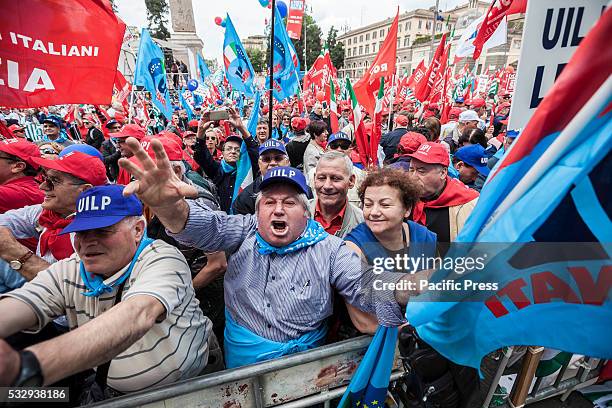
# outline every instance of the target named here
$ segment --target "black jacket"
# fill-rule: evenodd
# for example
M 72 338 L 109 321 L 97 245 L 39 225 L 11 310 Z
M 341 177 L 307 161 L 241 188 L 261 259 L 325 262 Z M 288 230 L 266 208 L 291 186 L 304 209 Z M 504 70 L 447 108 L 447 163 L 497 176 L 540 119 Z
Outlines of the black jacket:
M 106 167 L 107 171 L 107 176 L 111 181 L 115 181 L 117 177 L 119 170 L 118 161 L 121 157 L 121 153 L 113 144 L 110 139 L 104 141 L 101 146 L 101 152 L 104 157 L 104 163 Z
M 93 127 L 89 129 L 88 130 L 85 142 L 99 150 L 100 150 L 102 144 L 105 140 L 102 131 L 94 127 Z
M 299 138 L 305 135 L 300 133 L 300 135 L 296 135 L 294 139 L 289 142 L 286 146 L 287 153 L 290 161 L 291 166 L 299 169 L 303 168 L 304 153 L 310 141 L 310 138 L 308 138 L 304 141 L 300 142 L 295 140 L 295 138 Z
M 221 164 L 215 161 L 206 147 L 205 142 L 198 138 L 193 148 L 194 151 L 193 158 L 200 167 L 204 173 L 216 186 L 218 195 L 220 208 L 224 211 L 229 214 L 236 180 L 236 172 L 230 174 L 223 172 Z M 251 138 L 245 139 L 247 145 L 247 149 L 251 163 L 254 177 L 258 176 L 258 143 Z
M 402 136 L 407 132 L 407 128 L 397 128 L 387 133 L 382 136 L 380 141 L 380 145 L 383 149 L 385 156 L 385 162 L 389 162 L 397 151 L 397 147 L 400 141 Z

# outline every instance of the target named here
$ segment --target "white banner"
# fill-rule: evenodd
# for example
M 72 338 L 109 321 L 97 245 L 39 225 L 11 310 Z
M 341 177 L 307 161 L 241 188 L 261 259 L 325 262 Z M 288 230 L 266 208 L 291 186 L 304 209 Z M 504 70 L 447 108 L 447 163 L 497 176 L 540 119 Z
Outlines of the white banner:
M 522 41 L 522 45 L 516 81 L 516 88 L 512 103 L 509 122 L 509 129 L 518 129 L 524 127 L 541 101 L 551 87 L 554 81 L 573 54 L 580 42 L 595 23 L 603 11 L 608 0 L 538 0 L 528 2 Z

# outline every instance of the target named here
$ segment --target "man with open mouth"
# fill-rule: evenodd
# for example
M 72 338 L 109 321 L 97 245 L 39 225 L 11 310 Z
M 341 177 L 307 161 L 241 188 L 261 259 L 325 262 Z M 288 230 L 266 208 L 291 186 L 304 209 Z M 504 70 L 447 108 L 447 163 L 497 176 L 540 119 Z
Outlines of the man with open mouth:
M 230 368 L 254 363 L 313 348 L 323 344 L 327 330 L 326 320 L 333 312 L 332 289 L 336 289 L 348 302 L 363 311 L 377 315 L 379 322 L 387 326 L 398 326 L 405 322 L 400 304 L 405 304 L 413 292 L 394 290 L 375 291 L 374 279 L 395 284 L 401 280 L 419 280 L 419 276 L 385 272 L 375 275 L 341 239 L 327 233 L 319 223 L 312 220 L 306 195 L 307 188 L 304 176 L 299 170 L 287 166 L 275 167 L 267 171 L 261 183 L 255 206 L 256 215 L 230 215 L 189 202 L 183 198 L 194 194 L 193 187 L 181 182 L 172 172 L 161 144 L 156 140 L 152 141 L 156 159 L 152 160 L 135 140 L 128 139 L 128 146 L 142 164 L 141 168 L 126 160 L 121 159 L 120 164 L 131 172 L 137 180 L 126 187 L 124 194 L 134 193 L 153 211 L 169 232 L 180 243 L 207 251 L 225 251 L 229 256 L 224 286 L 226 309 L 225 348 L 226 366 Z

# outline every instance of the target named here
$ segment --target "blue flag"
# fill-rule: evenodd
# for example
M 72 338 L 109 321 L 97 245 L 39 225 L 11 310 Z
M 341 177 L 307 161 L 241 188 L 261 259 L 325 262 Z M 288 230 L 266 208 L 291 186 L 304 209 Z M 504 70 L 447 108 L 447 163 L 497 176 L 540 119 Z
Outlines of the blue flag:
M 259 118 L 259 113 L 261 98 L 261 92 L 257 90 L 253 107 L 248 123 L 247 128 L 252 137 L 255 135 L 257 125 Z
M 536 345 L 606 359 L 612 358 L 612 300 L 610 290 L 612 286 L 612 232 L 609 176 L 611 172 L 612 122 L 612 95 L 609 75 L 610 53 L 604 53 L 612 25 L 612 10 L 607 10 L 584 39 L 521 134 L 492 172 L 483 189 L 477 205 L 457 239 L 460 243 L 448 257 L 488 255 L 483 267 L 453 279 L 465 289 L 457 293 L 437 294 L 431 291 L 410 299 L 406 314 L 422 338 L 439 352 L 459 364 L 479 368 L 483 356 L 501 347 L 515 345 Z M 465 290 L 467 280 L 478 283 L 494 283 L 498 286 L 487 293 L 480 290 Z M 430 281 L 441 282 L 449 276 L 443 269 L 435 272 Z
M 223 57 L 227 80 L 234 90 L 245 93 L 249 97 L 253 97 L 253 83 L 255 74 L 251 63 L 228 14 L 226 20 L 226 25 L 223 49 Z
M 153 103 L 169 121 L 171 119 L 173 111 L 170 99 L 168 88 L 164 57 L 162 50 L 153 42 L 147 29 L 143 28 L 142 30 L 135 71 L 134 74 L 134 85 L 144 86 L 147 91 L 150 92 Z
M 203 85 L 203 82 L 204 84 L 206 78 L 211 75 L 211 73 L 204 60 L 202 56 L 198 53 L 197 56 L 197 62 L 198 68 L 199 78 Z
M 190 120 L 192 119 L 194 115 L 191 107 L 184 97 L 184 94 L 186 91 L 185 87 L 184 89 L 183 87 L 179 93 L 179 101 L 182 108 L 185 109 L 188 116 L 188 119 Z
M 390 378 L 393 366 L 393 362 L 398 334 L 398 329 L 389 327 L 379 326 L 364 356 L 352 378 L 350 383 L 337 408 L 346 408 L 353 407 L 357 408 L 368 407 L 372 408 L 383 407 L 385 401 Z
M 287 32 L 277 7 L 275 10 L 274 41 L 273 78 L 273 94 L 276 99 L 280 101 L 294 96 L 297 91 L 299 83 L 298 74 L 300 66 L 295 48 Z M 269 76 L 267 76 L 266 87 L 270 87 L 269 80 Z

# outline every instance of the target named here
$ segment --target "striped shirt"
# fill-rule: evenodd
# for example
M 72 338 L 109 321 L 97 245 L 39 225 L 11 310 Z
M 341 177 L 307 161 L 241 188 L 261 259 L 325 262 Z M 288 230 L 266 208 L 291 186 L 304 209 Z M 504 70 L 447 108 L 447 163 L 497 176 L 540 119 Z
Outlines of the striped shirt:
M 318 328 L 333 311 L 333 287 L 350 303 L 367 312 L 376 314 L 381 324 L 388 326 L 397 326 L 404 322 L 400 307 L 395 300 L 393 291 L 373 291 L 374 278 L 386 282 L 397 282 L 403 274 L 386 272 L 375 276 L 371 268 L 361 262 L 360 257 L 347 247 L 341 239 L 331 235 L 316 244 L 285 255 L 260 255 L 255 237 L 257 222 L 256 217 L 251 215 L 228 215 L 224 212 L 213 211 L 188 200 L 190 211 L 188 222 L 184 230 L 172 236 L 183 244 L 199 248 L 207 252 L 224 251 L 230 254 L 224 284 L 226 307 L 235 321 L 258 335 L 273 341 L 286 342 Z
M 108 377 L 108 385 L 119 392 L 126 393 L 143 390 L 156 385 L 165 384 L 196 376 L 202 371 L 208 360 L 208 340 L 212 327 L 210 320 L 202 314 L 192 285 L 189 267 L 178 249 L 158 239 L 142 251 L 124 288 L 122 302 L 135 295 L 149 295 L 161 301 L 167 313 L 140 339 L 111 361 Z M 57 262 L 22 287 L 1 296 L 14 298 L 24 302 L 32 308 L 38 319 L 38 324 L 28 330 L 37 332 L 55 317 L 66 314 L 71 329 L 81 326 L 113 307 L 117 289 L 98 298 L 81 295 L 85 289 L 79 272 L 80 260 L 75 253 L 72 257 Z M 127 266 L 104 281 L 107 285 L 119 278 Z
M 8 228 L 16 239 L 23 239 L 34 238 L 39 239 L 44 229 L 38 224 L 38 220 L 43 210 L 41 203 L 35 205 L 27 206 L 14 210 L 10 210 L 0 215 L 0 227 L 4 227 Z M 44 254 L 40 254 L 40 240 L 36 249 L 36 255 L 40 257 L 47 262 L 52 263 L 57 262 L 50 249 Z M 70 234 L 71 241 L 73 242 L 74 234 Z

